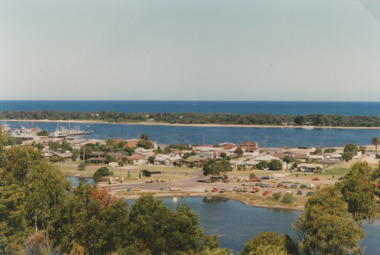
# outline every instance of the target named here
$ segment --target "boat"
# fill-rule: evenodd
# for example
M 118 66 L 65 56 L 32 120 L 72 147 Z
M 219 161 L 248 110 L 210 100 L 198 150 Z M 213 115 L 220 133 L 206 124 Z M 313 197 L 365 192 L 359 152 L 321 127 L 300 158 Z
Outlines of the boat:
M 84 131 L 79 129 L 81 128 L 77 127 L 72 129 L 68 129 L 63 127 L 59 128 L 58 128 L 48 137 L 63 138 L 71 136 L 78 136 L 82 135 L 93 134 L 93 131 Z

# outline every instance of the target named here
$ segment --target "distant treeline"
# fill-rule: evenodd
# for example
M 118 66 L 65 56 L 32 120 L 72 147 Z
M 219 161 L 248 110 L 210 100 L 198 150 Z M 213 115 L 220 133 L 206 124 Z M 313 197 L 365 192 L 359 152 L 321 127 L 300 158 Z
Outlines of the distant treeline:
M 27 120 L 91 120 L 111 122 L 115 123 L 126 122 L 161 122 L 173 124 L 230 124 L 253 125 L 285 125 L 283 124 L 300 126 L 305 125 L 322 126 L 329 126 L 334 127 L 338 126 L 347 127 L 380 127 L 380 117 L 376 116 L 348 116 L 331 114 L 327 115 L 321 114 L 297 115 L 285 115 L 263 114 L 254 113 L 246 114 L 214 113 L 194 113 L 190 112 L 186 113 L 119 113 L 111 111 L 87 112 L 73 112 L 44 110 L 38 111 L 0 111 L 0 119 Z

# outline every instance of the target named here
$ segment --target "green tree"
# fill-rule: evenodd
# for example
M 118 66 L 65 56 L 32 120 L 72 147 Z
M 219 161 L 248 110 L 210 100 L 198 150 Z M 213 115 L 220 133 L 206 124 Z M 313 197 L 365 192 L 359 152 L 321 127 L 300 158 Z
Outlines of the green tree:
M 149 156 L 148 159 L 149 163 L 152 164 L 154 163 L 155 157 L 156 156 Z
M 377 152 L 377 147 L 380 143 L 380 138 L 378 137 L 374 137 L 372 140 L 372 145 L 375 145 L 375 149 Z
M 355 222 L 347 209 L 347 203 L 343 200 L 343 196 L 336 186 L 328 186 L 310 197 L 305 206 L 304 212 L 296 222 L 293 227 L 297 232 L 298 236 L 301 241 L 300 246 L 304 254 L 347 254 L 348 250 L 358 251 L 360 249 L 358 245 L 359 240 L 364 237 L 364 232 Z
M 294 119 L 294 123 L 297 125 L 303 125 L 303 124 L 305 120 L 304 116 L 300 115 L 301 116 L 296 116 Z
M 137 147 L 141 147 L 145 149 L 151 149 L 153 148 L 153 144 L 149 141 L 144 139 L 142 140 L 141 140 L 137 143 Z
M 297 246 L 293 241 L 288 235 L 279 235 L 274 232 L 261 232 L 259 235 L 250 240 L 245 243 L 244 248 L 241 254 L 243 255 L 260 254 L 276 254 L 275 251 L 280 252 L 277 254 L 290 254 L 295 255 L 299 254 Z M 272 247 L 269 249 L 266 247 Z M 263 251 L 265 253 L 259 253 Z
M 141 139 L 148 141 L 149 140 L 149 136 L 146 132 L 146 134 L 142 134 L 138 137 Z
M 355 221 L 361 224 L 363 220 L 370 220 L 374 219 L 377 207 L 375 199 L 375 181 L 371 178 L 373 178 L 374 171 L 367 162 L 358 162 L 353 165 L 350 170 L 346 175 L 342 183 L 342 187 L 341 191 L 343 195 L 344 200 L 348 203 L 348 211 L 352 214 Z
M 81 171 L 85 171 L 86 166 L 87 168 L 88 163 L 85 161 L 83 161 L 79 163 L 78 166 L 78 170 Z
M 26 237 L 32 233 L 37 233 L 41 230 L 48 235 L 52 219 L 53 214 L 67 197 L 70 184 L 57 168 L 44 159 L 39 151 L 35 150 L 32 146 L 25 146 L 23 147 L 13 147 L 3 152 L 0 158 L 0 195 L 0 236 L 2 236 L 0 243 L 0 253 L 17 253 L 23 247 Z
M 239 157 L 243 156 L 243 150 L 239 147 L 237 147 L 234 152 L 234 154 L 235 154 Z
M 269 164 L 268 162 L 264 161 L 260 161 L 256 166 L 256 168 L 262 170 L 268 168 Z
M 87 160 L 89 156 L 90 155 L 91 155 L 94 150 L 93 147 L 89 146 L 90 145 L 87 145 L 83 146 L 80 150 L 80 158 L 83 160 Z
M 290 163 L 294 160 L 289 156 L 287 154 L 285 157 L 284 155 L 283 161 L 289 164 Z
M 221 158 L 225 160 L 227 158 L 227 154 L 224 152 L 223 151 L 220 155 Z
M 219 162 L 217 160 L 213 159 L 208 159 L 204 165 L 203 169 L 203 173 L 205 176 L 210 175 L 212 176 L 219 175 L 222 173 L 229 172 L 227 171 L 232 171 L 232 169 L 231 165 L 227 160 L 223 160 Z
M 271 160 L 268 165 L 269 170 L 280 170 L 282 169 L 282 165 L 281 161 L 277 160 Z
M 71 156 L 72 161 L 76 161 L 77 160 L 80 153 L 79 150 L 75 149 L 72 151 L 72 158 Z
M 42 130 L 36 133 L 38 134 L 36 135 L 41 136 L 48 136 L 49 134 L 50 133 L 46 130 Z
M 93 174 L 93 178 L 95 182 L 96 182 L 100 181 L 102 177 L 108 176 L 112 176 L 113 174 L 112 170 L 111 172 L 107 167 L 101 167 Z
M 359 148 L 355 145 L 356 144 L 351 143 L 347 144 L 344 148 L 344 153 L 348 153 L 352 155 L 353 156 L 357 155 L 358 149 Z

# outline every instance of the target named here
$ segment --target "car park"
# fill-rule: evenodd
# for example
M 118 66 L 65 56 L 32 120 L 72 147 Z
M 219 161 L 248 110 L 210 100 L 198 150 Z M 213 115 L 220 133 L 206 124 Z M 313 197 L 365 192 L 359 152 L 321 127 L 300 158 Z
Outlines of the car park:
M 223 193 L 227 191 L 226 188 L 221 188 L 219 191 L 219 193 Z

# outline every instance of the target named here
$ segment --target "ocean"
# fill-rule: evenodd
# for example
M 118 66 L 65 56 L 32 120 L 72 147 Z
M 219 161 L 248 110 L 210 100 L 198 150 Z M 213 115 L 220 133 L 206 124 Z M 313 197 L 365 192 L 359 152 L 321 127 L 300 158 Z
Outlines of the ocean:
M 322 114 L 355 115 L 363 115 L 380 116 L 380 102 L 310 102 L 294 101 L 290 102 L 286 101 L 98 101 L 10 101 L 2 100 L 0 103 L 0 111 L 7 110 L 17 110 L 34 111 L 38 110 L 73 111 L 89 112 L 94 111 L 108 111 L 137 113 L 141 112 L 150 113 L 156 112 L 161 113 L 167 112 L 182 113 L 186 112 L 205 113 L 233 113 L 237 114 L 256 113 L 262 113 L 292 115 Z

